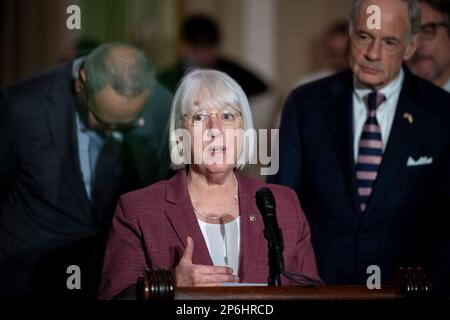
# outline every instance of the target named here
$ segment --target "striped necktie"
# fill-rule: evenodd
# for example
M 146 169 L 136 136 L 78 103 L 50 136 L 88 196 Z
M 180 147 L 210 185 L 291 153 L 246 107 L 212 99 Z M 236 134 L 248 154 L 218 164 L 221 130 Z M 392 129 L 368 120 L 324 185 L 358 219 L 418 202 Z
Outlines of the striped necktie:
M 359 144 L 359 150 L 356 167 L 356 171 L 358 192 L 361 212 L 366 210 L 368 201 L 371 194 L 373 185 L 377 177 L 379 167 L 382 160 L 382 141 L 381 130 L 376 117 L 376 112 L 379 105 L 384 102 L 385 98 L 384 95 L 373 92 L 364 98 L 364 100 L 368 106 L 368 117 L 363 128 Z

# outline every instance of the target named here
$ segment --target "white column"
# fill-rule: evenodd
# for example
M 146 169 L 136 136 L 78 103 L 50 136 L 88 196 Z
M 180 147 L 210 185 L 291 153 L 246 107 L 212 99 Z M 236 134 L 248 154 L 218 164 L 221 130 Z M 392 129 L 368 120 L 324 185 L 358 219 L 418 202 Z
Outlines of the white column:
M 274 121 L 276 114 L 278 97 L 277 94 L 277 49 L 278 5 L 277 0 L 243 0 L 242 28 L 242 37 L 243 59 L 245 64 L 253 70 L 260 76 L 270 85 L 272 90 L 270 92 L 254 97 L 250 101 L 255 129 L 269 129 L 275 126 Z M 263 180 L 267 177 L 260 175 L 260 165 L 252 165 L 246 167 L 245 172 L 247 175 Z
M 276 40 L 277 28 L 277 0 L 244 0 L 243 5 L 243 40 L 243 45 L 245 61 L 248 65 L 260 71 L 264 77 L 270 81 L 276 81 L 276 56 L 277 44 Z

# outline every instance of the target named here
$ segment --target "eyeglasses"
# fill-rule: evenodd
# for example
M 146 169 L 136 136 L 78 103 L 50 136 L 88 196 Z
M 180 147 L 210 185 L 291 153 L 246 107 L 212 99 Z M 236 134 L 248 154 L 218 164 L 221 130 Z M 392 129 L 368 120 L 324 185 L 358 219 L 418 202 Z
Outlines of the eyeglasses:
M 110 123 L 104 120 L 95 112 L 93 107 L 90 102 L 89 98 L 89 94 L 85 91 L 85 102 L 84 102 L 88 112 L 89 112 L 100 126 L 102 131 L 104 130 L 108 130 L 126 133 L 138 128 L 144 127 L 145 123 L 145 119 L 143 116 L 142 112 L 134 119 L 132 121 L 125 123 Z
M 450 29 L 449 25 L 443 22 L 432 22 L 425 24 L 421 25 L 419 32 L 419 34 L 423 39 L 427 40 L 431 40 L 436 36 L 438 27 L 445 27 Z
M 143 117 L 142 113 L 136 118 L 132 121 L 128 123 L 122 124 L 114 124 L 104 121 L 93 109 L 89 102 L 89 95 L 90 97 L 89 91 L 85 89 L 83 94 L 84 98 L 84 103 L 88 111 L 94 118 L 99 124 L 103 130 L 109 130 L 121 132 L 126 133 L 135 129 L 143 127 L 145 124 L 145 118 Z M 85 82 L 80 75 L 80 72 L 78 72 L 78 78 L 81 83 L 85 86 Z M 84 62 L 80 69 L 81 70 L 84 66 Z
M 193 113 L 185 114 L 184 116 L 187 121 L 192 125 L 198 124 L 202 125 L 206 123 L 211 117 L 211 116 L 216 115 L 219 121 L 225 126 L 234 126 L 237 122 L 239 117 L 242 116 L 242 113 L 236 110 L 236 111 L 227 110 L 225 109 L 215 113 L 211 113 L 205 110 L 198 111 Z
M 103 121 L 93 110 L 89 108 L 89 112 L 101 126 L 103 128 L 106 130 L 109 129 L 113 131 L 123 132 L 124 133 L 129 132 L 135 129 L 143 127 L 145 123 L 145 120 L 141 114 L 135 119 L 132 121 L 128 123 L 122 124 L 113 124 Z

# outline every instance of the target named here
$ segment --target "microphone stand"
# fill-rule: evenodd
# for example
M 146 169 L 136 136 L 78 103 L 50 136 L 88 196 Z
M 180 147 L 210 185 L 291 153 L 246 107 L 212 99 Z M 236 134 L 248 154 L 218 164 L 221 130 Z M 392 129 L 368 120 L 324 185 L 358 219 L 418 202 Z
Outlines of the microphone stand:
M 264 235 L 268 243 L 268 258 L 269 270 L 268 285 L 272 287 L 277 286 L 281 286 L 281 275 L 284 271 L 284 263 L 283 254 L 284 247 L 281 229 L 278 227 L 278 223 L 276 217 L 276 203 L 272 192 L 270 189 L 263 187 L 257 191 L 255 195 L 257 206 L 262 216 L 265 228 L 264 231 Z
M 272 287 L 281 286 L 281 275 L 284 271 L 284 259 L 282 254 L 283 250 L 282 244 L 283 242 L 281 238 L 281 247 L 276 246 L 271 242 L 267 236 L 267 230 L 264 231 L 266 237 L 269 241 L 269 251 L 268 255 L 269 263 L 269 270 L 268 285 Z M 281 231 L 279 236 L 282 237 Z

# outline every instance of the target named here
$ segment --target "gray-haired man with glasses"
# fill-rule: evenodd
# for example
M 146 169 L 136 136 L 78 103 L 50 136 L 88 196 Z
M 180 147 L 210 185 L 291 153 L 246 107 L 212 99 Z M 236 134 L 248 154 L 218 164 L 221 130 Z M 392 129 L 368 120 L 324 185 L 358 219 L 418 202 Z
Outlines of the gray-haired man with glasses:
M 296 88 L 287 99 L 280 128 L 280 170 L 270 181 L 295 188 L 311 226 L 311 236 L 320 275 L 326 284 L 367 284 L 373 265 L 380 267 L 381 283 L 393 282 L 399 266 L 424 267 L 436 294 L 448 295 L 450 284 L 450 166 L 450 95 L 434 85 L 410 73 L 402 64 L 413 56 L 416 46 L 416 35 L 420 28 L 420 7 L 417 0 L 353 0 L 350 18 L 350 60 L 351 70 Z M 378 6 L 381 13 L 380 28 L 373 28 L 370 24 L 370 6 Z
M 421 10 L 421 26 L 418 39 L 418 47 L 415 55 L 409 64 L 411 71 L 441 87 L 448 92 L 450 92 L 450 0 L 420 0 Z

